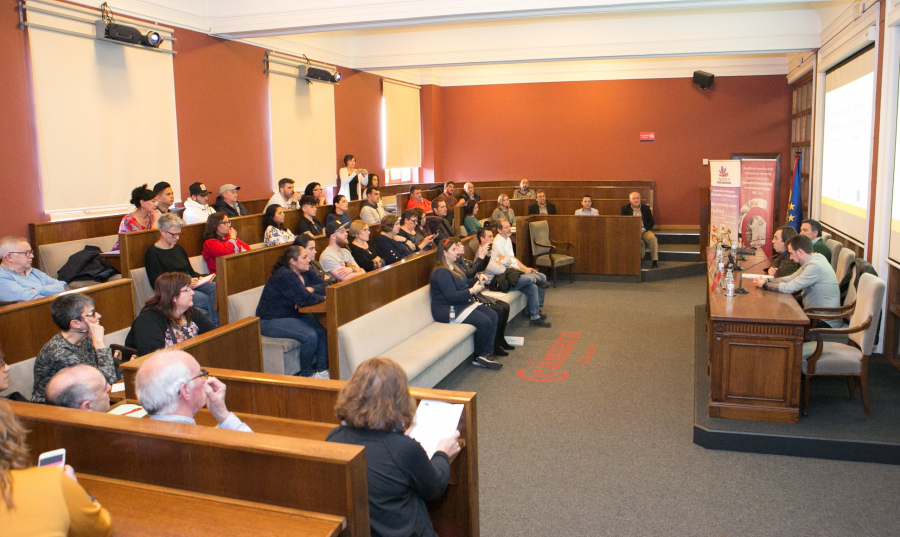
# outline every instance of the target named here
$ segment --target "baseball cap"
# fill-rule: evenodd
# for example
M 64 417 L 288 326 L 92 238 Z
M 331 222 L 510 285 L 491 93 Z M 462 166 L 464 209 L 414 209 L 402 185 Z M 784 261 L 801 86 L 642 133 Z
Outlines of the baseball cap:
M 329 237 L 339 230 L 347 228 L 347 223 L 342 223 L 336 220 L 334 220 L 328 224 L 325 231 L 326 237 Z
M 190 184 L 189 189 L 190 195 L 205 195 L 210 193 L 210 191 L 206 189 L 205 184 L 198 182 Z
M 230 184 L 225 184 L 220 187 L 220 195 L 224 193 L 225 191 L 236 190 L 240 190 L 241 188 L 242 187 L 238 186 L 228 183 Z

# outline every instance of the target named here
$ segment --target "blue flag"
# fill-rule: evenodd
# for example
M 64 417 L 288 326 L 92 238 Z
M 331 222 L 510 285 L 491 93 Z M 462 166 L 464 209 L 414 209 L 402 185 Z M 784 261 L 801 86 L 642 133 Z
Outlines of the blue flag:
M 786 221 L 786 225 L 793 227 L 799 232 L 800 227 L 803 219 L 802 212 L 801 185 L 801 153 L 796 153 L 795 160 L 794 175 L 788 207 Z

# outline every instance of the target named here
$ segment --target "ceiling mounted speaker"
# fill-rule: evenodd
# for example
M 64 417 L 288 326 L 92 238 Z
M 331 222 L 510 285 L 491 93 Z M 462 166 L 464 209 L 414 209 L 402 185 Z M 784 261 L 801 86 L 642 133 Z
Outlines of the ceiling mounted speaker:
M 698 70 L 693 73 L 693 83 L 699 85 L 701 90 L 705 90 L 709 88 L 713 85 L 714 79 L 714 75 L 710 73 L 703 71 Z

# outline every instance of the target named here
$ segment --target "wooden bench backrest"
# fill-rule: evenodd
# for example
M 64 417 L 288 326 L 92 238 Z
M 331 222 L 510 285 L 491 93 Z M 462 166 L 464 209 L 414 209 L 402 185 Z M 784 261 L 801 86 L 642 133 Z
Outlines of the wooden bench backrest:
M 265 209 L 267 203 L 270 198 L 258 198 L 260 199 L 243 200 L 239 200 L 244 206 L 247 210 L 250 215 L 263 213 Z
M 49 222 L 33 223 L 29 224 L 30 243 L 34 252 L 34 259 L 35 267 L 43 270 L 39 263 L 40 257 L 40 247 L 43 245 L 84 239 L 96 237 L 102 237 L 116 234 L 123 214 L 118 214 L 89 218 Z
M 369 536 L 368 502 L 358 500 L 367 497 L 366 467 L 363 447 L 256 433 L 243 433 L 212 428 L 140 419 L 34 404 L 12 402 L 11 406 L 29 432 L 28 439 L 34 463 L 40 453 L 62 447 L 67 449 L 67 461 L 83 473 L 195 492 L 346 517 L 348 524 L 343 536 Z
M 40 350 L 60 329 L 52 321 L 50 314 L 51 304 L 59 294 L 0 307 L 0 342 L 6 355 L 6 361 L 11 364 L 26 360 L 36 356 Z M 134 320 L 132 281 L 127 278 L 69 291 L 65 293 L 81 293 L 89 296 L 94 300 L 96 311 L 102 315 L 101 322 L 107 334 L 129 328 Z

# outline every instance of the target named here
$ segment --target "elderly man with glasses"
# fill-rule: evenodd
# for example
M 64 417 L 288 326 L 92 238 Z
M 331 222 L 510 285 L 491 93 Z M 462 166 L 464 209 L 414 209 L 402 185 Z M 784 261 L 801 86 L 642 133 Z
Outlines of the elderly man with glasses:
M 196 424 L 194 417 L 205 405 L 216 420 L 219 428 L 244 432 L 254 432 L 227 408 L 225 402 L 226 386 L 214 377 L 210 377 L 208 371 L 200 368 L 199 363 L 188 353 L 178 350 L 165 350 L 152 355 L 140 368 L 136 377 L 136 392 L 142 406 L 150 415 L 151 419 L 192 425 Z
M 39 270 L 32 268 L 34 254 L 26 238 L 8 236 L 0 240 L 0 302 L 14 302 L 25 301 L 55 294 L 67 290 L 67 285 L 63 282 L 52 278 Z

